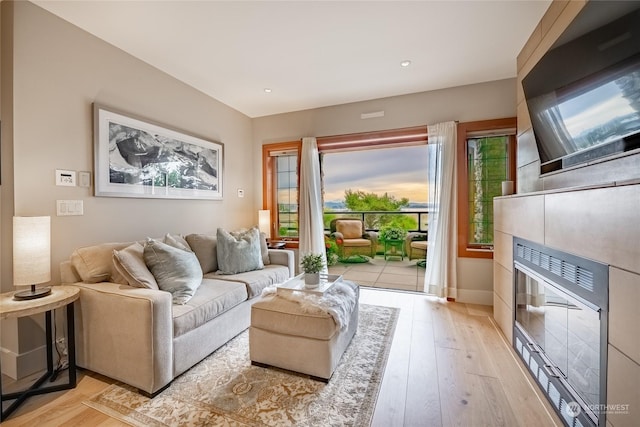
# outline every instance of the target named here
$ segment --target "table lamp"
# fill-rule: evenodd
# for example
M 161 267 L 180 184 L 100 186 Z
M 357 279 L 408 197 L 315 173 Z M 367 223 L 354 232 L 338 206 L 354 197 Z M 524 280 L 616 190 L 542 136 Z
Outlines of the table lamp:
M 41 217 L 13 217 L 13 276 L 14 286 L 30 286 L 30 290 L 14 293 L 14 300 L 25 300 L 43 297 L 51 293 L 51 288 L 36 288 L 36 284 L 45 283 L 51 281 L 50 254 L 50 216 Z
M 259 210 L 259 214 L 258 227 L 261 232 L 265 233 L 267 239 L 271 239 L 270 214 L 270 210 Z

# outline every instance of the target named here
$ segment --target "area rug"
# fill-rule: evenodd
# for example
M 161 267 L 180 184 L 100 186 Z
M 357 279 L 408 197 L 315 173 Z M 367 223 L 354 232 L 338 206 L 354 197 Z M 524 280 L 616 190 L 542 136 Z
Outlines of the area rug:
M 242 333 L 175 380 L 170 387 L 152 399 L 145 397 L 128 385 L 115 384 L 83 403 L 121 421 L 136 426 L 366 426 L 370 425 L 400 309 L 361 304 L 358 329 L 328 384 L 311 379 L 307 376 L 277 369 L 252 366 L 249 359 L 248 330 Z

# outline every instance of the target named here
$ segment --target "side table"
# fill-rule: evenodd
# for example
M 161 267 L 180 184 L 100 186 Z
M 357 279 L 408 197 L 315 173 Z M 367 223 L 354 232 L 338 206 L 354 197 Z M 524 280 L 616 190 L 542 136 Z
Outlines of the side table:
M 73 304 L 79 297 L 79 287 L 60 285 L 62 286 L 51 286 L 52 292 L 47 296 L 37 299 L 18 301 L 13 299 L 14 292 L 0 294 L 0 319 L 25 317 L 45 312 L 45 325 L 47 364 L 47 371 L 27 389 L 18 392 L 2 394 L 2 385 L 0 379 L 0 421 L 4 420 L 20 406 L 27 398 L 31 396 L 75 388 L 76 384 L 76 363 L 75 356 L 74 311 Z M 53 310 L 66 306 L 68 359 L 68 382 L 63 384 L 41 387 L 43 383 L 54 375 L 53 360 L 53 347 L 52 324 Z M 15 400 L 6 410 L 1 410 L 2 402 Z
M 404 240 L 394 239 L 384 240 L 384 255 L 385 261 L 388 257 L 395 256 L 399 256 L 403 261 L 404 255 Z
M 268 239 L 267 244 L 268 249 L 284 249 L 286 246 L 286 242 L 284 241 L 277 241 L 269 240 Z

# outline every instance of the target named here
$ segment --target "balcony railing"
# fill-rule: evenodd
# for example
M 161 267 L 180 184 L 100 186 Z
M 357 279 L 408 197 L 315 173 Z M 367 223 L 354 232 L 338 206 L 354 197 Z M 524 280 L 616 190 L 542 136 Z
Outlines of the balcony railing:
M 325 232 L 329 232 L 329 224 L 332 219 L 337 218 L 351 218 L 363 220 L 366 231 L 379 231 L 384 224 L 391 222 L 391 217 L 399 215 L 409 217 L 415 220 L 416 227 L 405 230 L 409 232 L 427 232 L 428 228 L 428 211 L 424 210 L 405 210 L 401 211 L 324 211 L 323 214 Z M 296 238 L 298 235 L 298 212 L 285 212 L 281 211 L 279 214 L 279 234 L 281 238 Z

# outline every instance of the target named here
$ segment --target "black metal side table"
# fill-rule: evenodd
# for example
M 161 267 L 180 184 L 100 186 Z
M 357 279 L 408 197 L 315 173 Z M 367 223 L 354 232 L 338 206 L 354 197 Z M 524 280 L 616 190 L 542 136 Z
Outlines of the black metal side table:
M 51 294 L 41 298 L 28 300 L 17 301 L 13 299 L 14 292 L 0 294 L 0 319 L 25 317 L 45 312 L 45 325 L 47 364 L 47 371 L 27 389 L 17 392 L 3 394 L 0 380 L 0 421 L 4 420 L 12 413 L 29 397 L 42 394 L 75 388 L 77 379 L 76 374 L 74 319 L 74 311 L 73 304 L 79 297 L 79 287 L 64 286 L 52 286 Z M 68 360 L 68 383 L 49 386 L 41 386 L 56 373 L 53 366 L 53 345 L 52 326 L 53 310 L 66 306 L 67 326 Z M 3 402 L 13 401 L 6 410 L 1 410 Z

